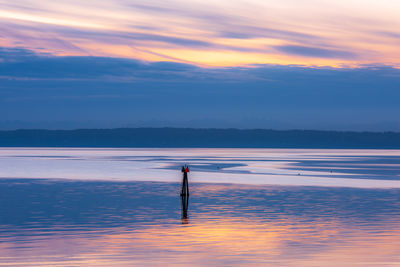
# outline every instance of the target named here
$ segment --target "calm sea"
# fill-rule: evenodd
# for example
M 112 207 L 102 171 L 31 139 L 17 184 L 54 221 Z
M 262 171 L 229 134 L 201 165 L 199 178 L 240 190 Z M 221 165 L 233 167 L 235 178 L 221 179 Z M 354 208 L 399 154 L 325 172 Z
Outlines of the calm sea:
M 400 266 L 400 150 L 301 150 L 279 149 L 157 149 L 1 148 L 0 154 L 0 266 Z M 181 198 L 179 194 L 182 175 L 179 167 L 187 163 L 191 169 L 189 176 L 190 198 Z

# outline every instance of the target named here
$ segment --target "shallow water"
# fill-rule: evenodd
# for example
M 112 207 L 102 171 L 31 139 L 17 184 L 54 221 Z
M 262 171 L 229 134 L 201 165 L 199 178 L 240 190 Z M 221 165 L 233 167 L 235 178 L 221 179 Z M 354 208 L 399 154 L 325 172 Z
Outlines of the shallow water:
M 192 167 L 191 180 L 195 182 L 249 184 L 288 185 L 319 186 L 369 188 L 400 188 L 400 150 L 354 150 L 302 149 L 109 149 L 67 148 L 0 148 L 0 178 L 33 178 L 91 180 L 136 181 L 153 181 L 176 182 L 180 181 L 180 165 L 187 163 Z
M 398 151 L 310 150 L 198 150 L 193 153 L 187 150 L 160 150 L 22 149 L 2 149 L 1 153 L 0 206 L 0 265 L 11 266 L 233 266 L 400 266 L 400 189 L 396 188 L 398 175 Z M 189 178 L 191 193 L 186 217 L 182 208 L 179 194 L 181 174 L 177 166 L 185 162 L 193 166 Z M 367 180 L 372 188 L 362 188 Z M 8 178 L 24 174 L 26 178 Z M 304 186 L 300 183 L 313 183 L 314 186 Z M 222 182 L 232 180 L 235 184 Z
M 113 265 L 117 266 L 148 265 L 236 265 L 319 266 L 396 266 L 400 265 L 400 189 L 391 190 L 306 187 L 254 186 L 219 184 L 191 184 L 191 193 L 187 218 L 182 218 L 181 201 L 179 194 L 179 184 L 150 182 L 96 182 L 29 180 L 12 179 L 0 181 L 1 208 L 0 231 L 0 264 L 10 266 L 76 266 Z

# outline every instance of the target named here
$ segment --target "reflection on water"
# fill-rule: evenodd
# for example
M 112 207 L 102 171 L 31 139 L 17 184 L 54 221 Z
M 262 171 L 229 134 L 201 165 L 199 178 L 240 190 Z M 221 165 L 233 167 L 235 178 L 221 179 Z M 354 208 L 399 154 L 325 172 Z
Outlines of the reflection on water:
M 11 266 L 101 266 L 109 265 L 120 266 L 174 265 L 241 266 L 245 265 L 310 266 L 400 266 L 400 189 L 387 190 L 371 189 L 263 186 L 191 183 L 190 208 L 188 212 L 188 200 L 180 197 L 181 183 L 129 182 L 93 182 L 9 179 L 0 181 L 0 265 Z
M 189 222 L 188 214 L 189 202 L 189 195 L 181 195 L 181 200 L 182 214 L 181 219 L 182 217 L 182 224 L 188 224 Z

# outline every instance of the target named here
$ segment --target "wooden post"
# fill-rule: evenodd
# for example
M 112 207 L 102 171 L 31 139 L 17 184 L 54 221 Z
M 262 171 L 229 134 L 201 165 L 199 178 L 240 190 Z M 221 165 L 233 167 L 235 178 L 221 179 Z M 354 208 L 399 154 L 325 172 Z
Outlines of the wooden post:
M 183 166 L 182 168 L 183 176 L 182 187 L 181 192 L 181 196 L 189 196 L 189 192 L 188 177 L 187 175 L 189 171 L 189 168 L 187 166 Z

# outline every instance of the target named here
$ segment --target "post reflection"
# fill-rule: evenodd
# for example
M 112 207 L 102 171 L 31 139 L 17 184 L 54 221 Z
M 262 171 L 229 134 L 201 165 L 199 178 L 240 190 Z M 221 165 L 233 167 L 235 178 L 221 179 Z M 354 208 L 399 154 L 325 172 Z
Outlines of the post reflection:
M 188 214 L 189 199 L 189 195 L 182 195 L 181 198 L 181 210 L 182 208 L 181 220 L 182 224 L 187 224 L 189 223 Z

